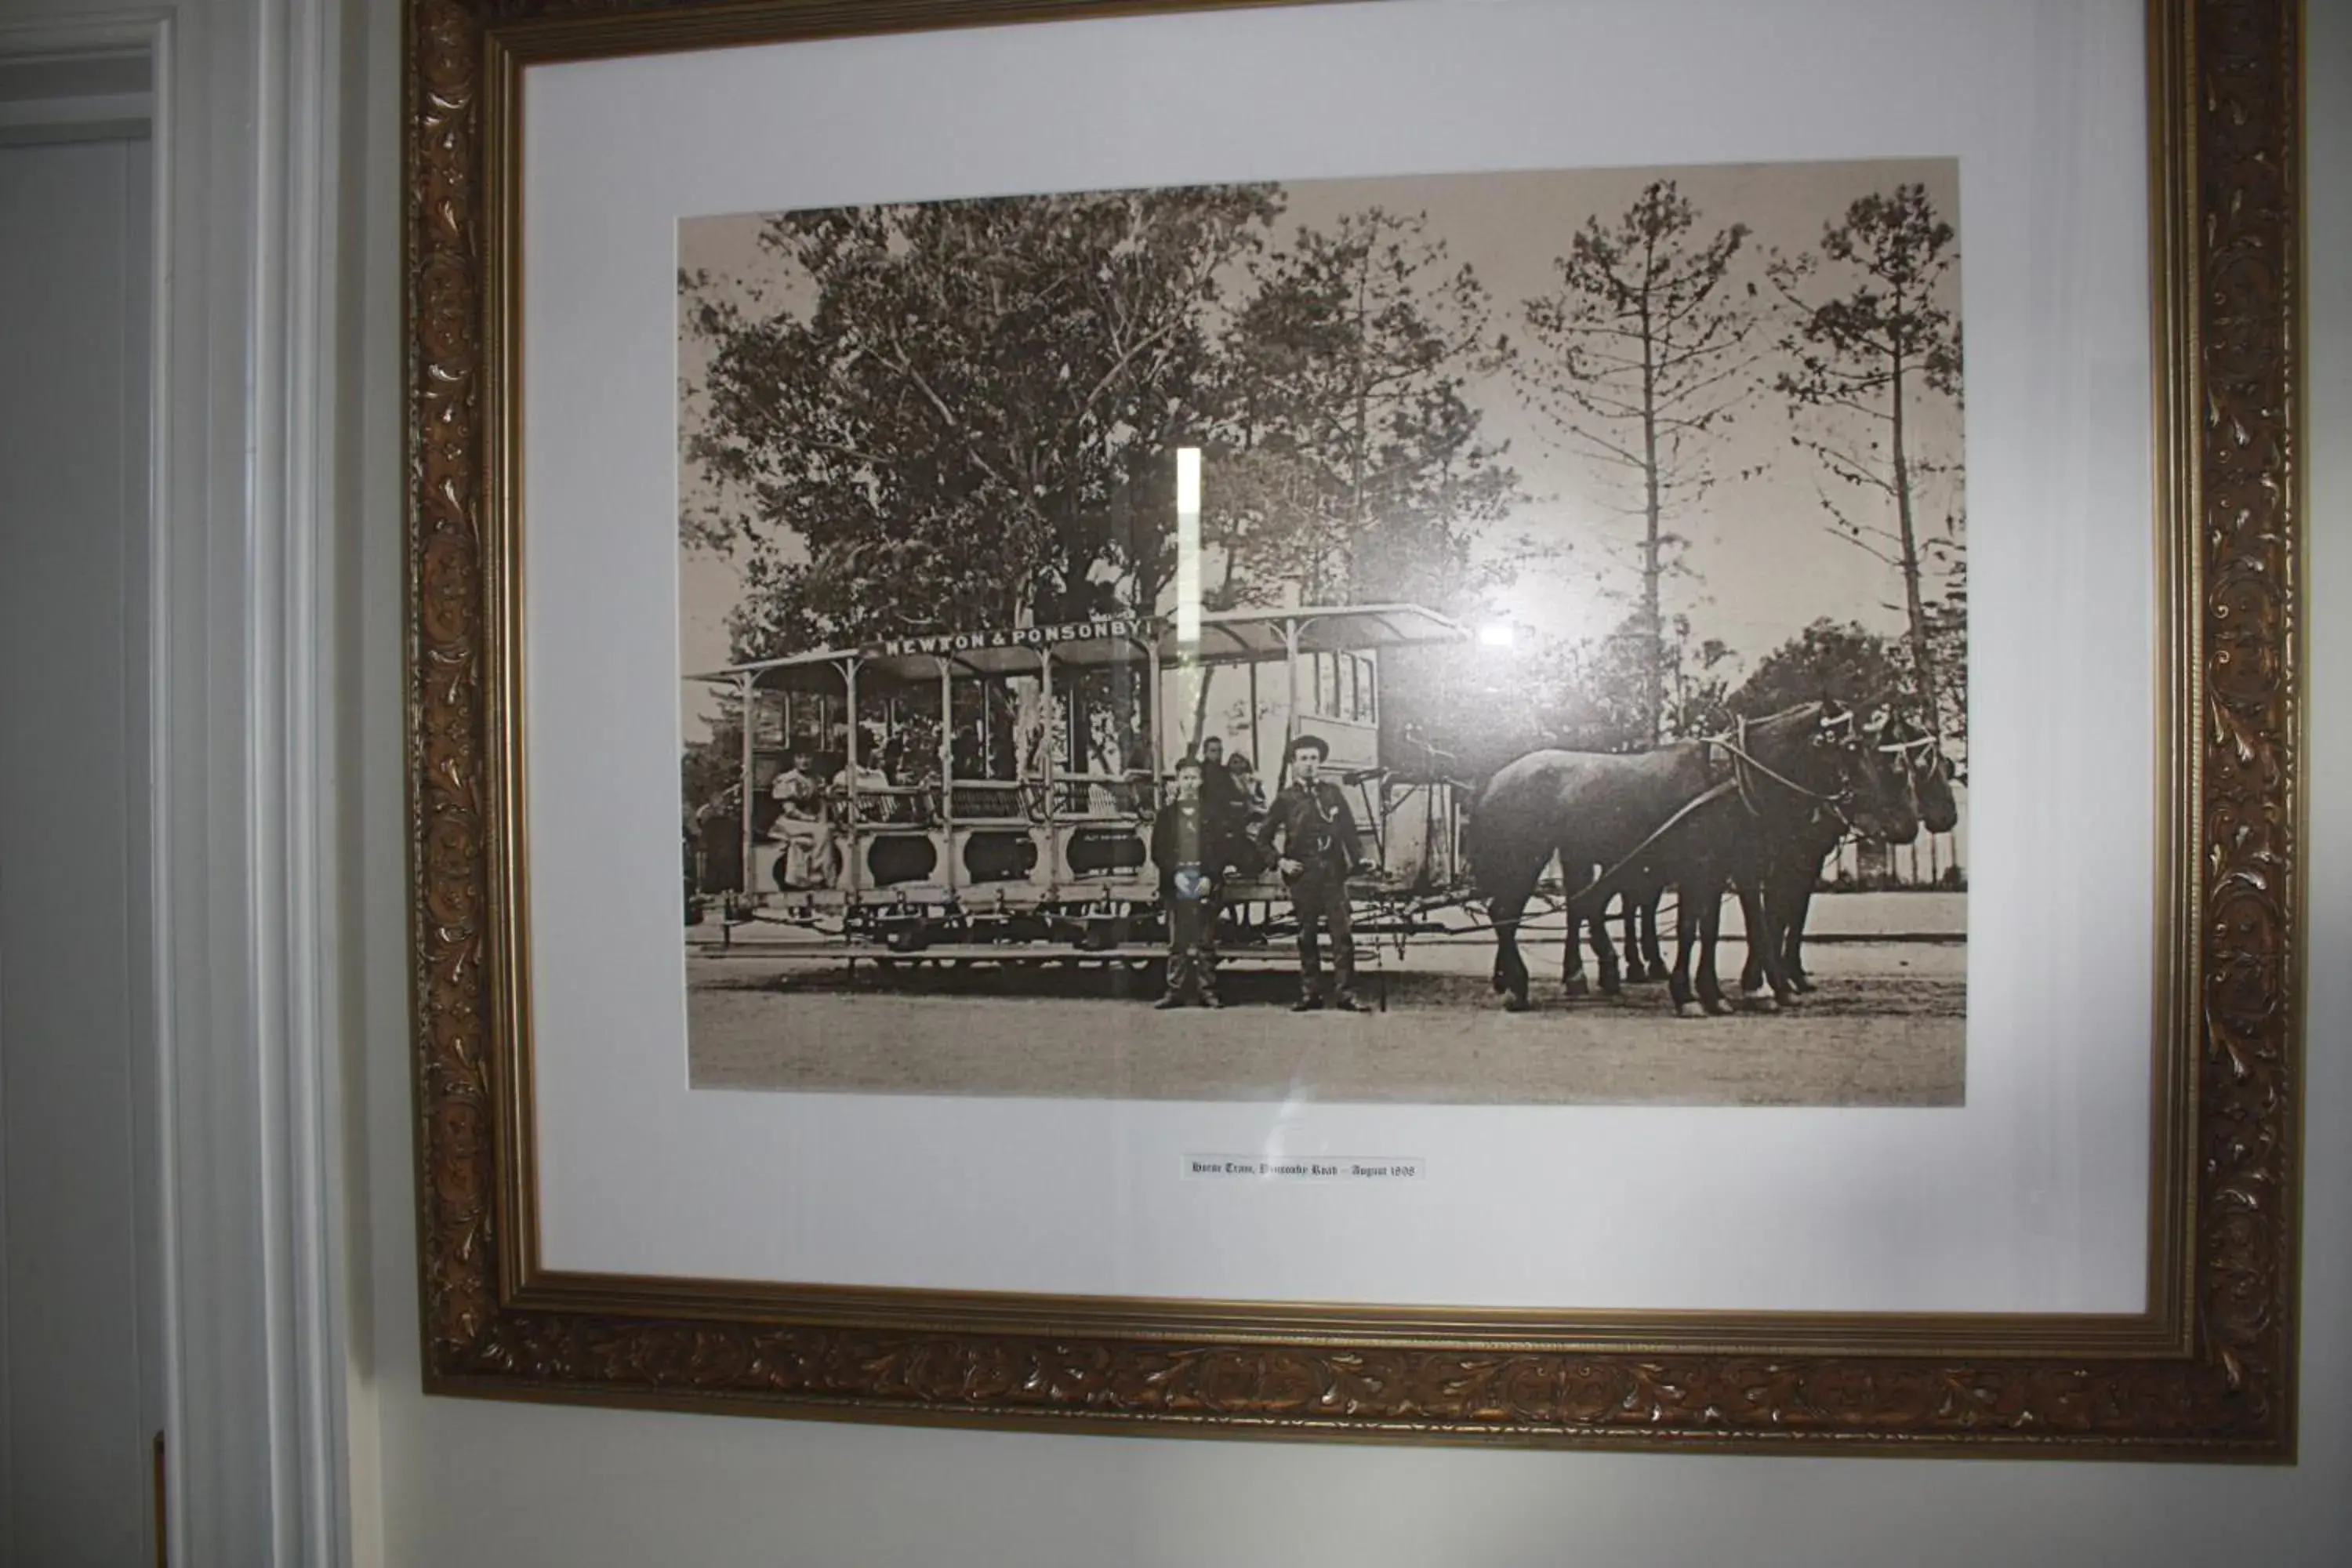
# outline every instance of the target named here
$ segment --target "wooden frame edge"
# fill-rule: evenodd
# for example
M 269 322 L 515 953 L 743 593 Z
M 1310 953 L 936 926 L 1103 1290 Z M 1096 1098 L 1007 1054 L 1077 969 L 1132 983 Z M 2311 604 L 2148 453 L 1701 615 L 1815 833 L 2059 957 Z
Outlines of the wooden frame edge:
M 520 913 L 499 910 L 499 855 L 520 853 L 494 680 L 513 692 L 521 648 L 499 553 L 513 443 L 487 426 L 515 321 L 489 295 L 499 192 L 484 131 L 504 71 L 545 50 L 568 58 L 739 40 L 747 23 L 813 36 L 1162 8 L 1079 0 L 895 0 L 881 10 L 828 0 L 695 10 L 617 0 L 625 15 L 536 19 L 543 0 L 408 0 L 404 132 L 409 517 L 408 751 L 422 1319 L 427 1389 L 467 1395 L 849 1419 L 1160 1432 L 1785 1452 L 1971 1453 L 2291 1460 L 2294 1455 L 2302 889 L 2301 12 L 2294 0 L 2149 0 L 2158 301 L 2170 313 L 2176 384 L 2159 390 L 2158 439 L 2172 442 L 2192 527 L 2164 625 L 2185 647 L 2168 736 L 2202 738 L 2178 760 L 2193 819 L 2161 894 L 2197 904 L 2161 961 L 2191 966 L 2158 1011 L 2202 1020 L 2175 1061 L 2179 1099 L 2159 1083 L 2151 1136 L 2190 1157 L 2151 1190 L 2150 1310 L 2105 1354 L 1821 1349 L 1802 1331 L 1720 1342 L 1515 1335 L 1281 1339 L 1032 1314 L 1023 1326 L 978 1329 L 813 1292 L 840 1310 L 776 1318 L 677 1281 L 599 1282 L 540 1273 L 520 1194 L 527 1190 Z

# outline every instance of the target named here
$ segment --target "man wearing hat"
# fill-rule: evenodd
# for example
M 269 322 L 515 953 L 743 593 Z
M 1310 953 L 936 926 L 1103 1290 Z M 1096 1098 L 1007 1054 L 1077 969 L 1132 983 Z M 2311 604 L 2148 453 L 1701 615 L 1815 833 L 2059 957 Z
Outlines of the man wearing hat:
M 1354 996 L 1354 953 L 1348 877 L 1363 860 L 1362 843 L 1339 786 L 1320 778 L 1320 769 L 1328 753 L 1328 744 L 1318 736 L 1303 732 L 1293 741 L 1286 754 L 1291 781 L 1276 796 L 1256 835 L 1257 848 L 1276 865 L 1288 887 L 1297 921 L 1302 989 L 1294 1011 L 1316 1010 L 1328 1005 L 1345 1012 L 1361 1010 Z M 1337 986 L 1327 989 L 1320 960 L 1318 927 L 1329 927 Z

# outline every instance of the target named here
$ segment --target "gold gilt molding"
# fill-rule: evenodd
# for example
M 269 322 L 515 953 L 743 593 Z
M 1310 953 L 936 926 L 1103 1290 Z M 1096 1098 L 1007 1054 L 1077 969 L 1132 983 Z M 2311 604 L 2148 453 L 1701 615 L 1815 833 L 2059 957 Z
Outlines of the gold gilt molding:
M 2168 892 L 2153 1152 L 2151 1310 L 2145 1320 L 1905 1321 L 1643 1314 L 1390 1314 L 719 1285 L 533 1276 L 520 924 L 502 906 L 520 852 L 512 711 L 518 677 L 502 377 L 513 364 L 495 247 L 511 192 L 497 133 L 523 60 L 1156 8 L 1073 0 L 848 0 L 709 7 L 518 0 L 410 0 L 405 77 L 409 836 L 423 1335 L 427 1384 L 440 1393 L 841 1418 L 1629 1447 L 2293 1458 L 2300 1094 L 2301 678 L 2299 7 L 2284 0 L 2153 0 L 2149 25 L 2158 350 L 2158 488 L 2166 504 L 2167 798 L 2176 803 L 2160 867 Z

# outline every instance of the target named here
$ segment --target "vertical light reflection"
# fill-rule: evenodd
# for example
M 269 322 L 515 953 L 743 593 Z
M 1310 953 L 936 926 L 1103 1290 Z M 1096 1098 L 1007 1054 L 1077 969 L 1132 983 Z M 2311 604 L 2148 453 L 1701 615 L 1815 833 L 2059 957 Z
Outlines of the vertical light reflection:
M 1177 560 L 1175 616 L 1177 637 L 1186 655 L 1196 653 L 1201 633 L 1201 539 L 1200 535 L 1201 449 L 1184 447 L 1176 453 Z

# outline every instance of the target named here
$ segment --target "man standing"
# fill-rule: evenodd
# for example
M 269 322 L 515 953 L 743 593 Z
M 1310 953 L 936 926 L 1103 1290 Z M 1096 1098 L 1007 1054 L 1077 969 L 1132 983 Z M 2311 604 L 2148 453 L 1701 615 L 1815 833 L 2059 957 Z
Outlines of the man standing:
M 1153 822 L 1151 851 L 1159 874 L 1169 939 L 1167 990 L 1155 1006 L 1163 1009 L 1183 1006 L 1188 1000 L 1213 1009 L 1223 1005 L 1215 990 L 1216 945 L 1223 870 L 1228 859 L 1228 838 L 1222 822 L 1202 799 L 1203 764 L 1189 754 L 1176 763 L 1176 799 L 1161 809 Z
M 1293 1011 L 1317 1010 L 1328 1005 L 1342 1011 L 1361 1011 L 1354 994 L 1354 953 L 1348 877 L 1363 860 L 1360 839 L 1343 794 L 1336 784 L 1319 779 L 1320 767 L 1328 756 L 1328 744 L 1318 736 L 1302 733 L 1292 742 L 1286 757 L 1292 782 L 1278 793 L 1255 839 L 1261 854 L 1274 859 L 1289 889 L 1298 931 L 1302 989 Z M 1318 926 L 1328 926 L 1332 942 L 1336 988 L 1326 988 L 1320 959 Z

